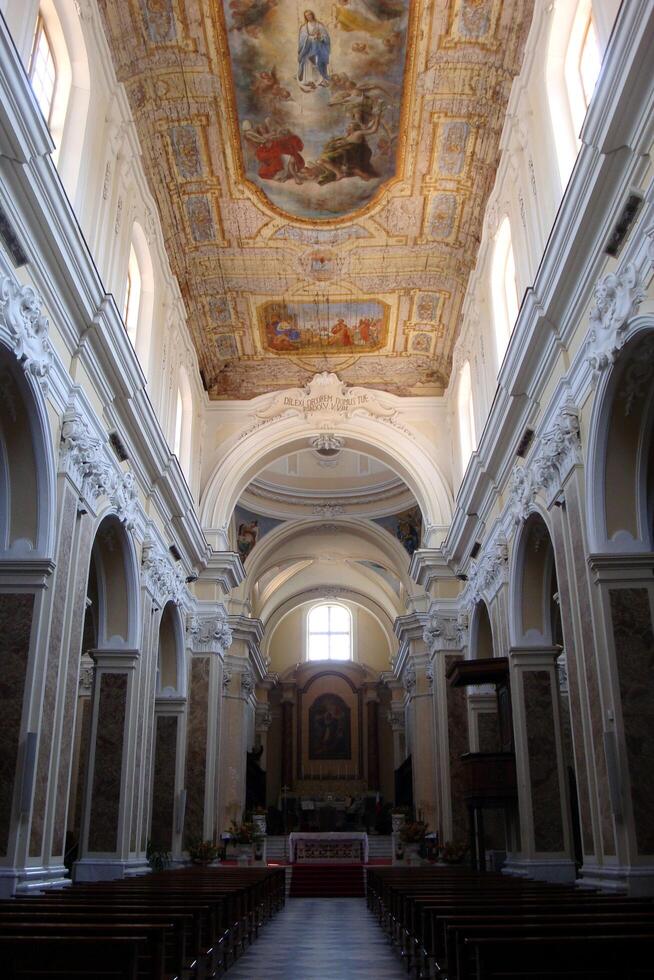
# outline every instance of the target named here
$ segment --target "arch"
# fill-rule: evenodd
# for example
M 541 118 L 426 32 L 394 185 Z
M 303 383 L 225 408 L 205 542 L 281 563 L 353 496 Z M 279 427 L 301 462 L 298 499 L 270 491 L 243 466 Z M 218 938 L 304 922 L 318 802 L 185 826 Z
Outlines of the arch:
M 471 617 L 470 630 L 469 659 L 489 659 L 495 657 L 495 652 L 491 620 L 488 608 L 484 600 L 480 600 L 475 606 Z
M 634 319 L 628 329 L 629 337 L 611 370 L 605 372 L 597 387 L 589 428 L 590 439 L 587 464 L 588 478 L 586 482 L 589 546 L 591 552 L 650 552 L 654 549 L 654 391 L 648 380 L 647 372 L 654 356 L 654 315 L 645 315 Z
M 170 601 L 163 607 L 159 624 L 156 695 L 163 697 L 184 697 L 185 680 L 186 676 L 184 654 L 184 633 L 179 610 L 174 602 Z
M 509 593 L 510 599 L 511 620 L 509 625 L 511 642 L 518 645 L 552 646 L 555 641 L 555 631 L 557 627 L 558 608 L 556 599 L 558 588 L 553 544 L 548 524 L 540 511 L 534 509 L 520 528 L 516 538 Z
M 215 466 L 202 494 L 200 509 L 202 525 L 215 548 L 229 549 L 228 534 L 232 513 L 240 496 L 248 484 L 257 474 L 282 456 L 306 448 L 308 438 L 315 434 L 315 423 L 299 418 L 286 418 L 258 427 L 245 438 L 235 437 Z M 406 435 L 371 417 L 361 418 L 340 419 L 333 430 L 346 439 L 348 448 L 371 455 L 384 463 L 402 478 L 414 495 L 423 515 L 423 546 L 437 546 L 443 540 L 451 517 L 453 506 L 452 494 L 442 474 L 426 448 L 419 440 L 408 439 Z
M 518 313 L 519 307 L 514 253 L 512 243 L 512 235 L 509 217 L 505 214 L 499 224 L 495 237 L 491 266 L 491 289 L 494 329 L 498 366 L 501 366 Z
M 125 291 L 123 307 L 123 316 L 128 334 L 146 375 L 148 374 L 152 335 L 155 291 L 154 269 L 151 254 L 145 233 L 139 223 L 135 221 L 132 227 L 127 265 L 125 276 Z
M 10 554 L 15 557 L 26 556 L 53 557 L 54 551 L 55 517 L 56 511 L 55 492 L 56 468 L 48 419 L 42 391 L 36 382 L 22 370 L 13 353 L 0 341 L 0 554 Z
M 191 469 L 193 425 L 193 398 L 187 369 L 183 365 L 179 368 L 177 395 L 175 409 L 175 421 L 173 437 L 173 450 L 178 459 L 183 472 L 188 482 L 190 482 Z
M 134 545 L 120 520 L 113 514 L 109 513 L 100 520 L 94 538 L 91 561 L 97 585 L 98 607 L 96 615 L 98 649 L 110 650 L 123 649 L 136 649 L 139 645 L 139 575 Z
M 546 58 L 545 76 L 553 139 L 562 189 L 566 185 L 578 153 L 580 145 L 579 136 L 590 99 L 591 80 L 588 59 L 593 53 L 589 40 L 596 45 L 597 56 L 593 68 L 598 76 L 601 58 L 600 44 L 592 8 L 592 0 L 579 0 L 578 3 L 557 3 L 553 11 Z M 589 36 L 589 30 L 594 33 L 594 38 Z
M 462 475 L 464 474 L 471 456 L 476 447 L 476 436 L 474 414 L 474 403 L 472 389 L 471 369 L 469 360 L 466 360 L 460 371 L 457 388 L 457 411 L 459 434 L 459 444 L 461 456 L 461 465 Z

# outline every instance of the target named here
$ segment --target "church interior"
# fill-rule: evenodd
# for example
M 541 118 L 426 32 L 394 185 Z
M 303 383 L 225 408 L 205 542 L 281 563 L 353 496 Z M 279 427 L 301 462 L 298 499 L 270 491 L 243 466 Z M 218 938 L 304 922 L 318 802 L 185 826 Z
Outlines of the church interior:
M 0 960 L 3 979 L 230 980 L 508 980 L 654 978 L 654 6 L 648 0 L 316 0 L 310 10 L 294 0 L 0 0 Z

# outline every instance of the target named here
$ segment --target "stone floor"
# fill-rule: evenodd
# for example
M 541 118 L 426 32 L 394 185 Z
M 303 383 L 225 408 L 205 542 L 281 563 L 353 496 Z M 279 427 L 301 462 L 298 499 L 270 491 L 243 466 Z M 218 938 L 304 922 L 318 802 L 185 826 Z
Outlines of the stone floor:
M 353 898 L 289 898 L 284 910 L 276 915 L 262 930 L 259 938 L 226 974 L 226 980 L 404 980 L 406 973 L 382 930 L 367 908 L 365 899 Z

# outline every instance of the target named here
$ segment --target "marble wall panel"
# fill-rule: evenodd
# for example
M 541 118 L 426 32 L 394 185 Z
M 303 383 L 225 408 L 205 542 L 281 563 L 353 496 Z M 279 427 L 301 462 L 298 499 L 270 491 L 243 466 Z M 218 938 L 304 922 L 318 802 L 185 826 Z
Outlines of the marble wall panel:
M 209 657 L 193 657 L 191 664 L 191 671 L 188 720 L 187 727 L 186 774 L 185 782 L 187 793 L 187 798 L 184 840 L 187 847 L 190 840 L 203 838 L 208 715 Z
M 638 852 L 642 854 L 654 855 L 654 637 L 648 590 L 642 588 L 610 589 L 610 603 L 614 641 L 617 661 L 625 739 L 630 777 L 632 803 Z
M 608 784 L 608 776 L 604 751 L 602 707 L 600 695 L 593 628 L 593 615 L 586 557 L 587 551 L 584 539 L 584 519 L 581 508 L 577 483 L 569 480 L 566 489 L 566 510 L 574 563 L 573 572 L 577 591 L 577 602 L 582 633 L 583 655 L 583 680 L 585 684 L 591 721 L 593 757 L 602 836 L 603 853 L 608 857 L 616 854 L 615 839 Z
M 88 773 L 88 766 L 91 731 L 92 703 L 90 696 L 79 699 L 78 713 L 76 721 L 79 731 L 79 750 L 77 784 L 73 812 L 69 815 L 68 822 L 72 840 L 80 841 L 83 816 L 83 810 L 86 793 L 86 784 Z M 61 831 L 57 827 L 56 835 Z M 68 840 L 64 845 L 69 846 Z
M 122 673 L 101 673 L 96 678 L 96 684 L 100 684 L 97 727 L 96 734 L 88 851 L 93 852 L 115 853 L 118 845 L 118 833 L 123 747 L 125 732 L 126 704 L 128 683 L 127 675 Z
M 17 770 L 24 691 L 29 652 L 34 603 L 34 596 L 30 594 L 0 594 L 0 634 L 2 641 L 0 652 L 0 716 L 2 723 L 0 730 L 0 856 L 6 855 L 8 850 L 13 795 Z
M 160 716 L 156 719 L 155 734 L 155 746 L 153 780 L 152 815 L 150 837 L 155 846 L 168 850 L 172 850 L 175 791 L 175 773 L 178 717 L 174 716 Z
M 499 731 L 499 724 L 496 712 L 484 712 L 478 714 L 478 740 L 480 752 L 488 753 L 499 752 L 501 749 Z
M 467 837 L 468 817 L 462 791 L 463 781 L 461 755 L 469 751 L 468 724 L 466 694 L 464 688 L 454 688 L 448 684 L 447 689 L 448 732 L 450 767 L 450 778 L 452 805 L 453 837 L 458 838 Z M 452 664 L 462 658 L 456 656 L 445 656 L 445 673 L 447 674 Z
M 562 513 L 560 508 L 555 508 L 553 519 L 553 537 L 559 593 L 562 598 L 560 605 L 567 666 L 568 688 L 568 709 L 569 727 L 571 731 L 572 753 L 575 770 L 583 853 L 591 855 L 594 850 L 590 804 L 586 748 L 583 729 L 581 695 L 579 681 L 579 657 L 574 641 L 574 629 L 572 621 L 572 608 L 573 598 L 571 594 L 562 528 Z
M 62 641 L 66 616 L 66 602 L 73 551 L 71 547 L 76 516 L 77 498 L 70 487 L 66 485 L 62 507 L 56 574 L 52 609 L 50 635 L 45 672 L 38 755 L 30 838 L 30 856 L 41 855 L 48 788 L 48 776 L 53 745 L 53 737 L 58 687 L 57 681 L 62 657 Z
M 70 641 L 65 670 L 65 695 L 61 739 L 58 756 L 55 815 L 52 849 L 53 855 L 63 855 L 71 764 L 73 755 L 73 743 L 78 696 L 79 669 L 86 610 L 87 580 L 92 546 L 93 524 L 91 518 L 82 520 L 78 550 L 78 574 L 74 587 Z M 90 734 L 88 728 L 82 733 L 86 740 L 81 745 L 84 755 L 80 755 L 81 777 L 85 779 L 88 762 L 88 750 Z
M 564 848 L 564 841 L 558 771 L 550 673 L 545 670 L 523 672 L 524 701 L 527 735 L 535 847 L 538 852 L 561 852 Z

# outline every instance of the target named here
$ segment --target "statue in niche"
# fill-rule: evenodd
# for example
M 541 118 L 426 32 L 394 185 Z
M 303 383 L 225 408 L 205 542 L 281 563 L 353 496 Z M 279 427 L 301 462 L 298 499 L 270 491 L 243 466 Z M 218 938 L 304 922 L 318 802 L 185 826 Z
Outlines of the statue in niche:
M 316 698 L 309 710 L 309 759 L 314 760 L 349 760 L 351 756 L 351 711 L 342 698 L 333 694 L 324 694 Z

